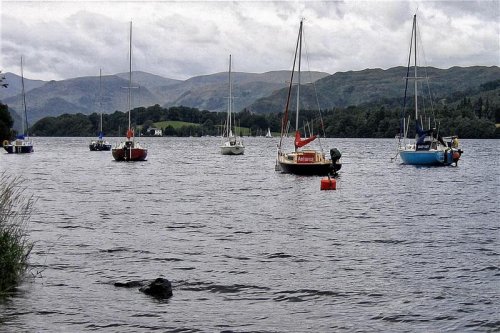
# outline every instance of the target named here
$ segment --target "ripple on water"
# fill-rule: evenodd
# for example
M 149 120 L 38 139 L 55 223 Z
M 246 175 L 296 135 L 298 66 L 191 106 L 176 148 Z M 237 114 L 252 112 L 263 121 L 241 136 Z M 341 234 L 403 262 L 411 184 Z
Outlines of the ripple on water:
M 148 161 L 143 163 L 114 163 L 109 151 L 95 154 L 86 150 L 89 138 L 37 138 L 37 151 L 26 159 L 0 154 L 0 167 L 7 166 L 27 178 L 29 192 L 37 199 L 30 225 L 30 236 L 35 242 L 32 255 L 36 277 L 23 285 L 9 301 L 0 301 L 0 321 L 7 331 L 74 331 L 149 332 L 153 330 L 175 332 L 237 331 L 265 332 L 403 331 L 495 331 L 500 329 L 496 307 L 498 298 L 499 214 L 498 203 L 499 169 L 488 153 L 497 146 L 496 140 L 463 140 L 466 155 L 457 168 L 416 168 L 389 161 L 394 148 L 394 140 L 323 139 L 323 147 L 338 146 L 343 153 L 343 168 L 338 178 L 336 191 L 319 191 L 319 177 L 298 177 L 274 172 L 276 140 L 248 138 L 246 155 L 237 157 L 221 156 L 218 151 L 219 138 L 144 138 L 150 150 Z M 144 281 L 160 276 L 168 278 L 173 283 L 174 295 L 168 302 L 158 302 L 134 288 L 116 288 L 111 281 Z

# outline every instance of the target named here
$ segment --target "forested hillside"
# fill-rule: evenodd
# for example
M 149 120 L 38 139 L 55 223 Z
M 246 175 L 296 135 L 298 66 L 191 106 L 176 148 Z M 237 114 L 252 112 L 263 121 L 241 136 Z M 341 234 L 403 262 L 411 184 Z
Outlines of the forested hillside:
M 387 70 L 377 69 L 368 69 L 360 71 L 339 72 L 319 80 L 312 84 L 301 85 L 301 106 L 307 109 L 322 108 L 326 108 L 356 106 L 369 103 L 382 104 L 392 99 L 396 104 L 401 104 L 404 95 L 407 67 L 396 67 Z M 445 99 L 446 102 L 451 103 L 455 100 L 454 94 L 469 93 L 470 90 L 478 90 L 480 85 L 497 80 L 500 76 L 500 68 L 496 66 L 488 67 L 477 66 L 473 67 L 453 67 L 449 69 L 441 69 L 429 67 L 418 69 L 423 76 L 428 76 L 428 88 L 436 101 Z M 281 89 L 268 96 L 258 100 L 247 108 L 255 112 L 279 112 L 283 110 L 288 89 Z M 291 106 L 295 103 L 295 86 L 292 95 Z M 421 83 L 427 86 L 427 82 Z M 410 96 L 414 93 L 409 91 Z
M 440 133 L 448 135 L 457 135 L 462 138 L 494 138 L 500 135 L 494 124 L 500 122 L 500 80 L 495 80 L 466 91 L 453 93 L 436 104 L 433 110 L 425 115 L 425 123 L 429 122 L 431 126 L 437 128 Z M 313 110 L 301 110 L 299 123 L 309 131 L 330 137 L 359 137 L 392 138 L 400 131 L 400 119 L 402 114 L 401 99 L 395 98 L 360 105 L 327 109 L 321 111 Z M 183 126 L 167 126 L 161 127 L 166 135 L 181 136 L 220 135 L 220 129 L 226 118 L 226 112 L 212 112 L 185 107 L 174 107 L 166 108 L 157 105 L 146 108 L 137 108 L 132 111 L 133 126 L 140 128 L 143 134 L 147 135 L 147 129 L 168 121 L 185 122 Z M 95 113 L 89 116 L 82 114 L 43 118 L 32 127 L 32 133 L 42 136 L 93 136 L 97 134 L 99 115 Z M 244 110 L 236 114 L 236 123 L 243 128 L 249 129 L 252 135 L 260 135 L 266 132 L 268 127 L 274 132 L 280 132 L 282 112 L 260 114 Z M 104 116 L 104 132 L 109 136 L 122 136 L 127 125 L 128 120 L 127 113 L 116 112 Z M 410 137 L 412 133 L 413 127 L 410 127 Z M 320 128 L 323 121 L 324 127 Z
M 99 76 L 83 77 L 49 82 L 25 80 L 27 89 L 26 98 L 28 110 L 28 122 L 32 124 L 43 117 L 82 113 L 86 115 L 101 111 L 106 114 L 127 110 L 127 75 L 122 73 L 115 75 L 103 75 L 102 80 L 102 88 L 100 92 Z M 406 68 L 397 67 L 386 70 L 378 69 L 368 69 L 360 71 L 339 72 L 332 75 L 321 72 L 304 72 L 302 76 L 301 95 L 301 107 L 305 109 L 329 109 L 363 105 L 371 103 L 380 105 L 390 100 L 400 103 L 404 93 Z M 224 72 L 194 77 L 183 81 L 170 79 L 143 72 L 133 72 L 132 85 L 139 88 L 132 90 L 132 107 L 157 105 L 164 107 L 183 106 L 217 112 L 227 110 L 228 84 L 228 73 Z M 233 73 L 233 87 L 234 107 L 236 111 L 248 110 L 254 113 L 275 113 L 283 111 L 287 94 L 287 83 L 290 79 L 290 71 L 274 71 L 265 73 Z M 419 69 L 422 74 L 429 76 L 429 85 L 436 101 L 445 99 L 445 103 L 453 103 L 453 93 L 461 93 L 476 89 L 482 84 L 496 80 L 500 77 L 500 67 L 476 66 L 474 67 L 453 67 L 448 69 L 426 68 Z M 20 77 L 7 73 L 5 76 L 10 88 L 0 90 L 4 94 L 1 102 L 10 106 L 15 129 L 20 127 L 15 113 L 19 113 L 20 102 L 19 87 Z M 12 95 L 17 89 L 18 95 Z

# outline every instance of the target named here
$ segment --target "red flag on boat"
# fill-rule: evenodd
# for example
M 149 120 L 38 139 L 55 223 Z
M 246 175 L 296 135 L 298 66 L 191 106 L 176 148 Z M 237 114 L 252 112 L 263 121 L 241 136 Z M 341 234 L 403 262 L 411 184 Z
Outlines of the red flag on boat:
M 314 135 L 308 138 L 302 139 L 299 131 L 296 131 L 295 136 L 295 148 L 299 148 L 304 146 L 309 143 L 315 140 L 316 139 L 316 135 Z

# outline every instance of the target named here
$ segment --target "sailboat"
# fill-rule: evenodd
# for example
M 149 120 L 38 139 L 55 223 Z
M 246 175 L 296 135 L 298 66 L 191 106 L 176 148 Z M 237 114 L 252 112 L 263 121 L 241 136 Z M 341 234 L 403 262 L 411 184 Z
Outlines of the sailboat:
M 272 138 L 272 135 L 269 127 L 265 137 L 268 138 Z
M 27 115 L 26 98 L 24 81 L 23 66 L 23 60 L 21 56 L 21 84 L 22 88 L 21 101 L 23 114 L 22 115 L 22 133 L 18 134 L 15 140 L 10 142 L 6 139 L 3 143 L 3 146 L 7 153 L 31 153 L 34 151 L 32 142 L 29 138 L 28 131 L 29 126 L 28 125 Z
M 132 22 L 130 22 L 130 35 L 129 58 L 129 86 L 127 87 L 128 91 L 128 128 L 126 134 L 126 140 L 120 143 L 116 146 L 112 148 L 112 154 L 113 158 L 117 161 L 144 161 L 147 156 L 148 150 L 140 145 L 138 142 L 135 142 L 135 138 L 134 131 L 131 127 L 131 101 L 132 79 Z
M 407 142 L 407 135 L 408 129 L 406 124 L 410 124 L 410 117 L 407 123 L 405 118 L 402 122 L 402 127 L 400 135 L 398 135 L 398 153 L 402 160 L 403 164 L 413 165 L 444 166 L 453 164 L 457 164 L 463 152 L 459 147 L 457 136 L 443 137 L 439 135 L 439 131 L 429 125 L 429 129 L 425 130 L 421 120 L 419 122 L 418 86 L 417 82 L 420 79 L 417 74 L 417 22 L 416 15 L 414 15 L 406 79 L 406 85 L 404 103 L 404 110 L 406 106 L 406 93 L 409 79 L 414 79 L 414 100 L 415 122 L 416 135 L 414 142 Z M 414 57 L 414 76 L 409 78 L 410 66 L 411 68 L 412 49 Z
M 222 137 L 224 141 L 220 147 L 222 155 L 240 155 L 244 154 L 245 147 L 241 138 L 233 134 L 232 117 L 232 109 L 233 101 L 232 92 L 231 69 L 231 65 L 232 59 L 230 54 L 229 59 L 229 90 L 228 107 L 227 118 Z
M 103 122 L 102 107 L 102 100 L 101 96 L 102 86 L 101 80 L 102 76 L 102 72 L 100 68 L 99 85 L 99 99 L 100 121 L 100 126 L 98 139 L 90 141 L 89 147 L 90 151 L 107 151 L 111 150 L 112 145 L 108 142 L 103 139 L 103 133 L 102 126 Z
M 299 30 L 288 93 L 284 114 L 281 126 L 281 133 L 275 169 L 284 173 L 288 173 L 300 175 L 335 175 L 340 170 L 342 166 L 340 162 L 341 154 L 339 150 L 333 147 L 330 151 L 330 158 L 326 157 L 324 151 L 310 148 L 306 146 L 317 138 L 319 142 L 319 137 L 315 135 L 302 139 L 299 127 L 300 91 L 301 73 L 301 61 L 303 28 L 303 20 L 301 20 Z M 298 76 L 297 93 L 296 102 L 297 100 L 294 143 L 295 149 L 291 152 L 284 152 L 284 139 L 287 135 L 289 124 L 288 115 L 295 68 L 298 60 L 297 74 Z

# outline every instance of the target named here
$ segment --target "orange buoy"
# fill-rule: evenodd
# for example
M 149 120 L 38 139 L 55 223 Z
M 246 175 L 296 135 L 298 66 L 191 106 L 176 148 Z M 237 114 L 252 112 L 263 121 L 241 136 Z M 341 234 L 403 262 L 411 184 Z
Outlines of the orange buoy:
M 321 190 L 336 190 L 336 180 L 333 178 L 328 177 L 326 178 L 321 179 Z
M 453 151 L 453 159 L 454 161 L 458 161 L 460 158 L 460 153 L 455 151 L 454 153 Z

